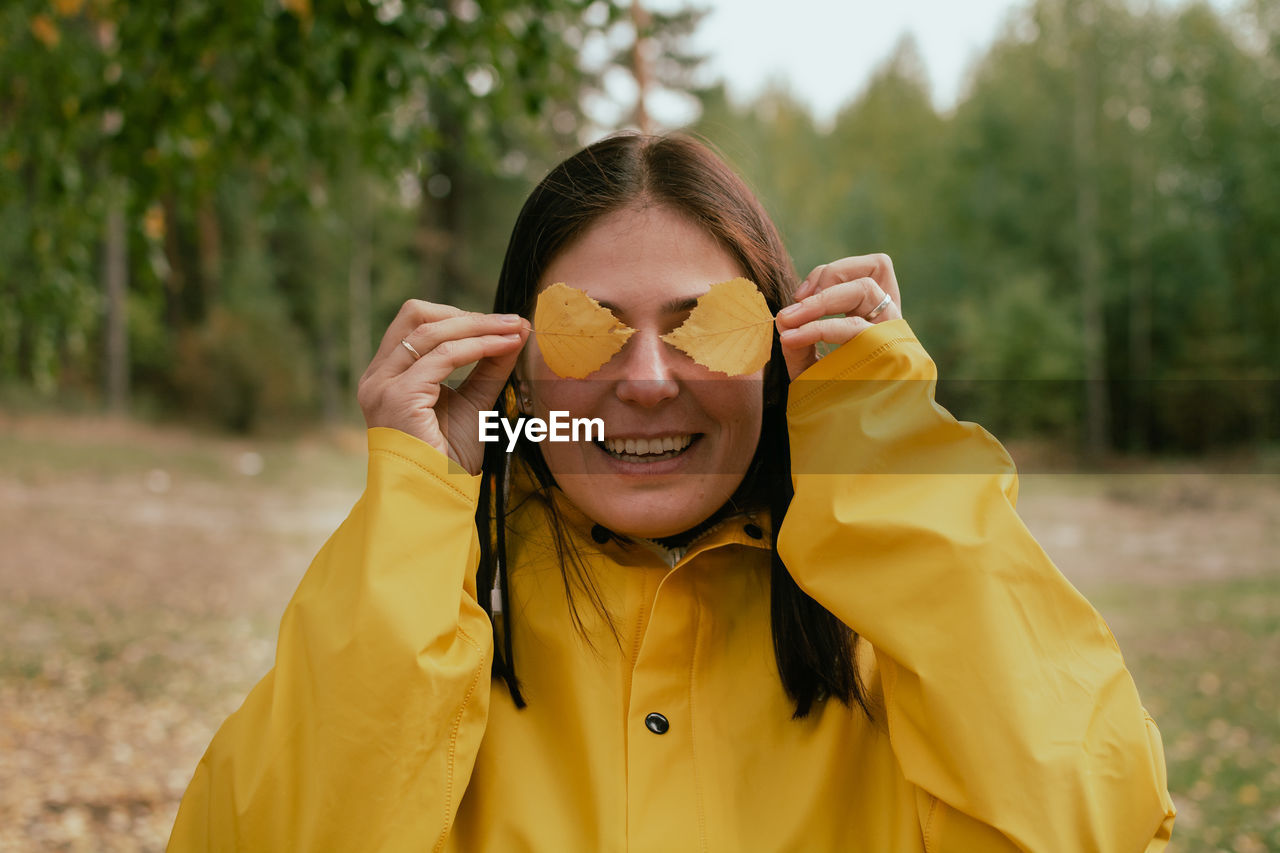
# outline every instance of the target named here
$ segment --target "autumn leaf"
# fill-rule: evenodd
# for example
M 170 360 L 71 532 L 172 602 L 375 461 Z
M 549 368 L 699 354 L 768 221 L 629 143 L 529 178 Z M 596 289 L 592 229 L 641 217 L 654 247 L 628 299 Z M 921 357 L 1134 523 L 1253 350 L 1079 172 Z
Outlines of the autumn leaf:
M 143 230 L 148 239 L 155 243 L 160 241 L 165 237 L 166 225 L 164 210 L 160 204 L 152 204 L 146 210 L 143 220 Z
M 696 306 L 682 325 L 661 339 L 679 349 L 700 365 L 730 375 L 739 375 L 756 372 L 767 363 L 771 353 L 773 318 L 765 299 L 753 282 L 740 277 L 715 284 L 699 298 Z
M 53 0 L 52 4 L 56 14 L 62 17 L 71 17 L 79 14 L 84 4 L 84 0 Z
M 45 14 L 37 14 L 31 20 L 30 25 L 31 31 L 36 39 L 49 48 L 56 47 L 60 41 L 60 32 L 56 24 Z
M 311 0 L 281 0 L 281 7 L 295 16 L 305 24 L 310 25 L 313 13 Z
M 534 317 L 534 328 L 542 355 L 548 366 L 558 375 L 569 378 L 583 378 L 598 369 L 618 353 L 635 331 L 619 322 L 611 312 L 582 291 L 558 282 L 550 286 L 539 295 Z

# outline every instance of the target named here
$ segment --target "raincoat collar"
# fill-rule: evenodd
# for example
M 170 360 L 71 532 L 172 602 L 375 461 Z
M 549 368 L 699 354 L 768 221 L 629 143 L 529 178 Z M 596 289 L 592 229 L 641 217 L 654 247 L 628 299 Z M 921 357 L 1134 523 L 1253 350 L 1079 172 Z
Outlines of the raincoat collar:
M 669 547 L 653 540 L 616 533 L 597 523 L 567 498 L 558 486 L 541 487 L 524 461 L 517 458 L 513 460 L 509 506 L 516 508 L 527 501 L 551 503 L 582 548 L 596 549 L 607 553 L 613 550 L 641 548 L 651 552 L 672 569 L 700 554 L 723 546 L 740 545 L 768 550 L 772 548 L 772 525 L 768 509 L 731 511 L 681 547 Z

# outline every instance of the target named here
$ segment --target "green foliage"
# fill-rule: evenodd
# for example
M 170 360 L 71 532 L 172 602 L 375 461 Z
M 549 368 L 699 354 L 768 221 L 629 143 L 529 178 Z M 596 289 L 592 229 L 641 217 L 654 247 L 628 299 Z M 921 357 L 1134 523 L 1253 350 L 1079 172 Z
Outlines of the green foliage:
M 1275 385 L 1280 379 L 1280 200 L 1280 21 L 1271 2 L 1254 3 L 1255 32 L 1245 32 L 1204 5 L 1139 13 L 1117 0 L 1037 0 L 1021 8 L 970 74 L 967 89 L 953 111 L 942 115 L 933 106 L 911 42 L 902 43 L 829 129 L 819 128 L 786 92 L 768 91 L 747 105 L 732 105 L 722 92 L 707 92 L 699 131 L 724 148 L 757 186 L 793 250 L 799 273 L 838 257 L 882 250 L 893 256 L 907 315 L 940 366 L 944 395 L 957 414 L 1011 433 L 1038 433 L 1069 442 L 1084 440 L 1088 383 L 1102 384 L 1111 413 L 1108 441 L 1113 448 L 1193 450 L 1276 438 Z M 1099 336 L 1102 378 L 1089 380 L 1082 246 L 1092 240 L 1102 312 Z M 1096 193 L 1096 211 L 1081 210 L 1085 187 Z
M 990 289 L 984 301 L 963 300 L 954 315 L 958 354 L 951 371 L 952 382 L 944 378 L 938 398 L 958 412 L 982 412 L 981 423 L 998 435 L 1050 433 L 1071 440 L 1079 437 L 1070 432 L 1082 418 L 1084 396 L 1079 378 L 1083 375 L 1083 355 L 1077 317 L 1057 310 L 1049 293 L 1049 276 L 1033 274 L 1009 277 Z
M 452 299 L 471 285 L 459 199 L 464 176 L 473 176 L 471 190 L 487 197 L 498 172 L 520 177 L 555 155 L 581 124 L 578 97 L 591 82 L 575 58 L 584 37 L 620 15 L 610 0 L 543 0 L 405 4 L 364 0 L 189 0 L 161 6 L 94 0 L 16 0 L 0 9 L 0 282 L 0 381 L 21 381 L 46 391 L 103 377 L 105 225 L 109 206 L 123 207 L 126 222 L 129 331 L 136 337 L 129 369 L 145 396 L 170 397 L 178 376 L 164 367 L 166 357 L 206 335 L 204 349 L 238 333 L 214 315 L 240 318 L 251 328 L 302 338 L 314 364 L 326 364 L 325 388 L 364 367 L 345 363 L 369 347 L 344 346 L 348 287 L 373 290 L 366 302 L 388 320 L 381 289 Z M 349 267 L 352 256 L 386 246 L 392 255 L 363 274 Z M 258 244 L 238 244 L 235 231 L 244 219 L 262 219 Z M 418 181 L 417 196 L 403 204 L 386 189 Z M 273 259 L 281 246 L 294 246 L 290 279 Z M 570 120 L 549 136 L 541 127 L 565 111 Z M 283 296 L 286 308 L 262 313 Z M 478 271 L 490 275 L 489 253 Z M 300 232 L 317 224 L 319 237 Z
M 312 370 L 301 338 L 290 326 L 266 312 L 241 313 L 217 307 L 201 327 L 186 335 L 179 343 L 174 373 L 175 383 L 182 397 L 184 410 L 234 432 L 250 432 L 268 423 L 287 423 L 305 414 L 313 403 L 311 382 Z
M 137 396 L 169 406 L 244 425 L 293 404 L 331 418 L 353 414 L 351 388 L 387 323 L 407 297 L 434 299 L 477 309 L 488 306 L 511 222 L 534 178 L 580 143 L 586 102 L 602 95 L 604 74 L 631 67 L 631 8 L 621 0 L 392 3 L 368 0 L 187 0 L 161 8 L 99 0 L 13 0 L 0 16 L 0 382 L 84 395 L 106 376 L 103 271 L 108 210 L 122 206 L 127 222 L 129 368 Z M 1273 388 L 1280 361 L 1280 20 L 1274 0 L 1254 0 L 1229 19 L 1205 5 L 1141 10 L 1120 0 L 1035 0 L 1021 7 L 971 72 L 959 104 L 944 114 L 934 108 L 917 48 L 905 39 L 827 128 L 783 88 L 735 105 L 721 86 L 693 89 L 698 62 L 687 42 L 703 13 L 689 8 L 649 14 L 653 85 L 697 94 L 703 113 L 693 129 L 718 146 L 748 177 L 779 224 L 800 275 L 834 258 L 881 250 L 893 256 L 912 324 L 938 362 L 956 414 L 1001 428 L 1083 440 L 1087 373 L 1100 370 L 1112 448 L 1189 450 L 1274 436 Z M 258 352 L 281 378 L 255 384 L 240 375 L 237 349 Z M 251 414 L 223 415 L 218 382 L 260 397 Z M 579 58 L 593 42 L 616 52 L 589 70 Z M 246 339 L 251 334 L 291 343 L 288 358 Z M 1099 313 L 1085 310 L 1089 292 L 1101 294 Z

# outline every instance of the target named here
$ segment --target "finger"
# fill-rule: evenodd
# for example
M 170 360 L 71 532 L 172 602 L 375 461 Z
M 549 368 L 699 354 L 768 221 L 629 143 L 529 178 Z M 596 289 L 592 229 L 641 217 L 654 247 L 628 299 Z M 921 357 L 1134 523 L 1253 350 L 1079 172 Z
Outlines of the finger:
M 456 369 L 481 360 L 519 352 L 527 335 L 522 331 L 502 334 L 493 334 L 443 341 L 406 370 L 399 375 L 416 384 L 443 382 Z
M 374 372 L 385 375 L 395 375 L 407 369 L 421 357 L 426 357 L 443 342 L 487 335 L 500 335 L 519 331 L 524 321 L 519 315 L 504 315 L 469 313 L 462 313 L 443 319 L 421 324 L 392 346 L 392 351 Z
M 794 379 L 819 360 L 816 344 L 820 342 L 839 345 L 855 337 L 873 324 L 861 317 L 842 317 L 815 319 L 796 328 L 780 329 L 780 342 L 790 378 Z
M 854 316 L 819 319 L 794 329 L 790 329 L 780 335 L 784 356 L 789 348 L 794 350 L 813 347 L 820 342 L 836 345 L 844 344 L 874 324 L 862 318 Z
M 871 278 L 861 278 L 853 281 L 832 284 L 781 310 L 777 315 L 780 333 L 813 321 L 825 315 L 855 313 L 857 306 L 870 301 L 869 311 L 883 296 L 878 286 Z
M 522 352 L 522 347 L 513 349 L 509 352 L 480 360 L 467 378 L 457 390 L 459 395 L 478 410 L 491 410 L 508 379 Z M 520 331 L 522 341 L 527 341 L 532 329 L 527 326 Z
M 866 277 L 874 279 L 884 292 L 893 298 L 895 304 L 901 307 L 901 297 L 892 262 L 888 255 L 880 253 L 847 257 L 823 265 L 810 274 L 810 292 L 817 292 L 836 284 Z
M 817 280 L 827 265 L 823 264 L 814 268 L 805 278 L 796 289 L 793 295 L 793 301 L 798 301 L 812 294 Z
M 860 317 L 872 322 L 882 322 L 902 316 L 897 305 L 876 280 L 869 276 L 851 281 L 835 284 L 815 294 L 811 298 L 819 302 L 822 314 L 829 315 L 841 314 Z
M 416 329 L 424 324 L 469 313 L 449 305 L 426 302 L 421 300 L 412 299 L 405 302 L 389 326 L 381 341 L 372 362 L 376 363 L 390 358 L 398 348 L 408 356 L 407 350 L 400 346 L 400 341 L 405 339 Z
M 788 329 L 793 329 L 828 315 L 845 315 L 865 317 L 879 308 L 875 321 L 879 322 L 901 316 L 893 302 L 881 307 L 886 294 L 874 279 L 866 277 L 851 281 L 835 283 L 780 311 L 777 317 L 779 334 Z
M 521 316 L 514 314 L 490 314 L 468 313 L 420 325 L 406 338 L 424 357 L 445 342 L 489 335 L 502 335 L 522 332 L 525 322 Z
M 793 380 L 809 367 L 818 361 L 817 347 L 811 344 L 803 346 L 798 344 L 790 345 L 783 338 L 782 351 L 790 379 Z

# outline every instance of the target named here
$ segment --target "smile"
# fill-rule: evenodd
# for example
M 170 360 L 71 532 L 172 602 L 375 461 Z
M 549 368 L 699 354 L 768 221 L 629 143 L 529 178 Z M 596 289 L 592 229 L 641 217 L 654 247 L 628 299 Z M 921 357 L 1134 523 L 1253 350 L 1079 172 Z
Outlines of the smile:
M 626 462 L 649 463 L 673 458 L 685 452 L 699 436 L 691 434 L 678 434 L 646 438 L 610 438 L 594 443 L 612 457 Z

